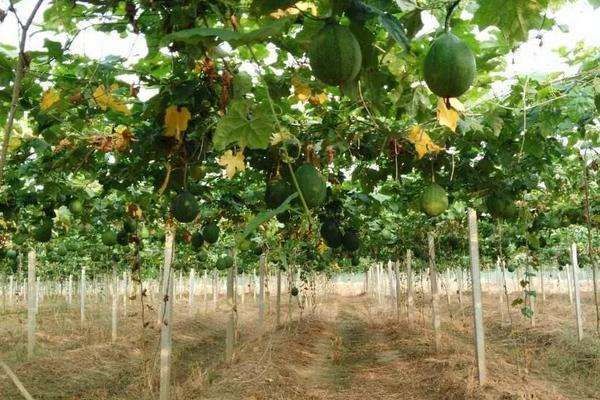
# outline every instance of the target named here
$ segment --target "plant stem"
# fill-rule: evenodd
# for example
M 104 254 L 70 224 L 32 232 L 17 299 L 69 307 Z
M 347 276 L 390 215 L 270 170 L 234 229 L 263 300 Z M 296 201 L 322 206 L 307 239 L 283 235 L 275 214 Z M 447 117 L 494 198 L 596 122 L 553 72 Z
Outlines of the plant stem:
M 28 64 L 27 57 L 25 53 L 25 47 L 28 31 L 43 1 L 44 0 L 38 0 L 26 22 L 22 24 L 15 10 L 13 10 L 22 30 L 19 45 L 19 52 L 14 81 L 11 102 L 3 136 L 2 145 L 2 150 L 0 153 L 0 185 L 2 184 L 4 167 L 6 159 L 9 141 L 12 131 L 17 107 L 21 92 L 22 82 L 25 72 L 26 64 Z

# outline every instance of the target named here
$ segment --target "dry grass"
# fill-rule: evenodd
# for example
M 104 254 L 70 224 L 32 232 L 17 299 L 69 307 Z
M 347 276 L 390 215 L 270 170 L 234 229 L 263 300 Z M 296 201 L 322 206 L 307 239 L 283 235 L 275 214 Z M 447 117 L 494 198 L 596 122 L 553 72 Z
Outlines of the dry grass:
M 229 365 L 222 361 L 226 315 L 223 311 L 206 314 L 202 311 L 190 318 L 184 301 L 176 307 L 177 320 L 174 326 L 173 395 L 174 400 L 220 399 L 274 400 L 455 399 L 535 399 L 552 400 L 575 399 L 600 399 L 600 342 L 591 336 L 579 344 L 575 338 L 570 306 L 565 296 L 549 296 L 534 329 L 515 310 L 513 327 L 501 323 L 495 297 L 487 296 L 484 301 L 489 383 L 481 389 L 477 384 L 472 345 L 471 321 L 468 309 L 460 310 L 454 301 L 449 311 L 443 303 L 443 351 L 436 355 L 432 349 L 427 305 L 418 304 L 416 322 L 409 328 L 404 321 L 396 321 L 392 312 L 366 296 L 349 298 L 336 297 L 320 307 L 318 315 L 309 315 L 274 329 L 270 319 L 265 330 L 257 330 L 256 309 L 249 299 L 239 312 L 240 340 L 233 363 Z M 156 399 L 158 383 L 156 363 L 158 332 L 154 327 L 142 330 L 139 315 L 120 320 L 119 341 L 114 345 L 110 344 L 109 319 L 107 303 L 90 304 L 89 323 L 80 329 L 78 310 L 57 302 L 40 309 L 37 340 L 39 350 L 34 361 L 25 362 L 25 313 L 8 312 L 0 317 L 0 352 L 35 398 L 41 400 Z M 0 374 L 0 399 L 19 399 L 18 393 L 8 378 Z M 587 316 L 586 333 L 592 333 L 592 311 L 589 297 L 585 297 L 584 309 Z M 152 312 L 148 317 L 153 323 L 156 317 Z

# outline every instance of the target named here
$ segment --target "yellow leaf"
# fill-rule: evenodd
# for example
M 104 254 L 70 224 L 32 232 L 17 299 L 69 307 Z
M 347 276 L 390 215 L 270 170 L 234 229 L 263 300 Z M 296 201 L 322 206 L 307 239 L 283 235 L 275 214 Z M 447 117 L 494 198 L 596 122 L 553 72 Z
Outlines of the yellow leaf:
M 447 127 L 454 132 L 456 132 L 456 128 L 458 123 L 459 117 L 458 113 L 453 107 L 447 108 L 444 100 L 440 98 L 438 101 L 437 112 L 437 116 L 438 122 L 442 125 Z
M 168 107 L 165 113 L 164 121 L 165 125 L 165 129 L 164 136 L 171 137 L 175 137 L 180 143 L 182 140 L 183 133 L 187 128 L 188 122 L 191 118 L 191 115 L 189 111 L 186 107 L 180 107 L 173 105 Z
M 312 15 L 317 15 L 318 10 L 316 5 L 312 3 L 308 2 L 299 2 L 295 5 L 299 10 L 307 12 L 305 11 L 309 11 Z
M 47 90 L 42 94 L 42 98 L 40 103 L 40 107 L 41 111 L 45 111 L 47 110 L 60 100 L 60 94 L 58 90 L 51 88 Z
M 103 111 L 105 111 L 109 108 L 117 112 L 120 112 L 124 114 L 129 115 L 130 111 L 123 102 L 113 97 L 112 92 L 118 88 L 118 84 L 114 84 L 107 90 L 104 85 L 99 85 L 94 91 L 92 95 L 94 100 Z
M 226 150 L 223 154 L 218 160 L 218 164 L 225 167 L 227 176 L 230 180 L 238 171 L 245 171 L 245 165 L 243 151 L 239 151 L 234 155 L 231 150 Z
M 21 146 L 22 142 L 20 138 L 15 136 L 10 137 L 10 138 L 7 146 L 9 151 L 14 151 L 18 149 Z
M 451 107 L 457 111 L 461 113 L 463 113 L 465 112 L 465 108 L 463 104 L 456 98 L 450 98 L 449 101 Z
M 407 138 L 409 142 L 413 143 L 419 159 L 421 159 L 425 154 L 430 153 L 436 153 L 444 149 L 433 142 L 429 136 L 423 129 L 420 125 L 414 125 L 410 130 Z
M 328 99 L 327 94 L 323 92 L 322 93 L 314 94 L 314 93 L 310 96 L 309 101 L 311 104 L 315 106 L 324 104 Z
M 291 82 L 294 88 L 294 94 L 297 99 L 301 101 L 308 100 L 312 94 L 312 92 L 309 85 L 301 81 L 298 77 L 295 76 L 291 78 Z
M 318 246 L 317 249 L 317 250 L 320 254 L 324 254 L 328 249 L 327 245 L 323 242 L 321 241 Z

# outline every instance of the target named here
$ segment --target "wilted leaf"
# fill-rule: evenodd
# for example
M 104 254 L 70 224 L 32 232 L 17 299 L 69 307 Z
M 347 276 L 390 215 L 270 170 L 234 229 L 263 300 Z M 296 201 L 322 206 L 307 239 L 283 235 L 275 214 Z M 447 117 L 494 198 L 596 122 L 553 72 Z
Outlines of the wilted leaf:
M 188 122 L 191 118 L 191 115 L 189 111 L 186 107 L 179 107 L 174 105 L 170 105 L 166 110 L 164 120 L 165 125 L 165 129 L 164 136 L 170 137 L 174 137 L 180 142 L 182 141 L 182 137 L 183 133 L 187 128 Z
M 231 150 L 226 150 L 223 154 L 218 160 L 218 164 L 225 167 L 227 176 L 230 180 L 238 171 L 244 171 L 245 167 L 244 156 L 242 151 L 238 151 L 235 155 Z
M 135 138 L 134 134 L 130 131 L 128 127 L 120 125 L 115 129 L 113 137 L 113 147 L 118 151 L 123 152 L 128 150 Z
M 294 89 L 294 95 L 297 100 L 304 101 L 309 99 L 312 93 L 311 89 L 309 85 L 301 81 L 298 77 L 294 76 L 291 80 L 291 83 Z
M 425 154 L 432 153 L 436 153 L 444 149 L 433 142 L 429 136 L 423 129 L 420 125 L 414 125 L 410 130 L 408 137 L 407 136 L 408 141 L 414 144 L 419 159 L 423 157 Z
M 60 95 L 59 91 L 53 88 L 51 88 L 47 90 L 42 94 L 42 98 L 40 102 L 40 107 L 41 111 L 45 111 L 52 107 L 52 106 L 60 100 Z
M 444 100 L 440 98 L 438 101 L 437 110 L 437 119 L 440 125 L 447 127 L 455 133 L 459 118 L 458 112 L 451 107 L 448 109 Z
M 112 92 L 118 88 L 118 84 L 114 84 L 107 90 L 104 85 L 99 85 L 94 91 L 92 96 L 94 100 L 103 111 L 105 111 L 108 109 L 128 115 L 131 113 L 124 103 L 119 100 L 113 96 Z

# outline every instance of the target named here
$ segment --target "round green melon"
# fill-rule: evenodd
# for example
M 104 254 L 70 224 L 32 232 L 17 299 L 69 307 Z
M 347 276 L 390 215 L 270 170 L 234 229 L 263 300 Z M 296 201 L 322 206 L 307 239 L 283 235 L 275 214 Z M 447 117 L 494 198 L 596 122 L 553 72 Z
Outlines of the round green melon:
M 202 248 L 202 247 L 204 243 L 204 237 L 202 233 L 203 232 L 197 231 L 192 235 L 191 240 L 191 244 L 194 249 L 198 250 L 198 249 Z
M 488 195 L 486 199 L 486 207 L 488 211 L 494 218 L 503 219 L 509 219 L 514 217 L 517 213 L 517 209 L 512 198 L 506 194 L 498 193 L 493 193 Z
M 511 264 L 510 263 L 507 267 L 507 271 L 512 273 L 513 272 L 515 271 L 515 266 Z
M 224 255 L 217 260 L 216 265 L 217 269 L 222 270 L 226 270 L 232 267 L 234 262 L 233 257 L 232 257 L 228 255 Z
M 136 226 L 137 224 L 135 220 L 131 218 L 127 217 L 129 218 L 125 218 L 123 222 L 123 230 L 127 232 L 128 233 L 134 233 L 136 230 Z
M 171 211 L 176 220 L 180 222 L 185 223 L 191 222 L 195 219 L 199 212 L 199 207 L 197 202 L 195 198 L 190 192 L 184 191 L 177 195 L 173 200 L 171 204 Z
M 272 209 L 276 208 L 282 204 L 293 192 L 292 186 L 287 181 L 280 179 L 267 183 L 265 194 L 265 201 L 268 207 Z
M 359 249 L 360 245 L 360 239 L 357 232 L 354 230 L 347 230 L 343 236 L 342 240 L 343 248 L 350 252 L 354 252 Z
M 295 297 L 296 295 L 297 297 L 299 293 L 299 289 L 296 287 L 292 287 L 291 290 L 291 295 Z
M 447 32 L 439 36 L 432 44 L 424 60 L 424 77 L 427 85 L 433 93 L 443 98 L 454 98 L 458 97 L 467 91 L 473 83 L 476 73 L 476 64 L 474 56 L 466 43 L 451 33 Z
M 301 192 L 309 208 L 319 207 L 325 201 L 327 193 L 327 189 L 325 181 L 317 169 L 313 166 L 309 164 L 304 164 L 295 171 L 296 179 Z
M 199 181 L 199 180 L 203 179 L 206 174 L 206 170 L 202 164 L 194 164 L 189 170 L 191 178 L 195 181 Z
M 434 183 L 425 188 L 421 196 L 421 207 L 430 217 L 434 217 L 439 215 L 447 210 L 449 204 L 447 194 L 445 190 L 439 185 Z
M 51 220 L 47 220 L 43 222 L 33 230 L 33 238 L 40 243 L 44 243 L 50 241 L 52 236 L 52 230 L 53 224 Z
M 204 226 L 202 233 L 203 233 L 204 239 L 207 243 L 213 244 L 217 242 L 219 238 L 220 232 L 220 230 L 217 224 L 213 223 L 209 223 Z
M 126 230 L 122 230 L 118 232 L 116 237 L 118 245 L 125 246 L 129 244 L 129 232 L 126 231 Z
M 107 246 L 113 246 L 117 244 L 117 233 L 111 230 L 106 230 L 108 231 L 103 232 L 101 236 L 102 243 Z
M 326 84 L 335 86 L 345 84 L 354 80 L 360 71 L 362 60 L 360 45 L 348 27 L 332 23 L 328 23 L 313 37 L 308 52 L 311 68 L 315 77 Z
M 76 199 L 71 202 L 68 207 L 72 214 L 80 214 L 83 210 L 84 206 L 82 201 L 78 199 Z
M 333 219 L 326 219 L 322 224 L 320 230 L 321 235 L 325 242 L 328 247 L 333 248 L 337 248 L 342 245 L 342 234 L 340 230 L 337 222 Z

